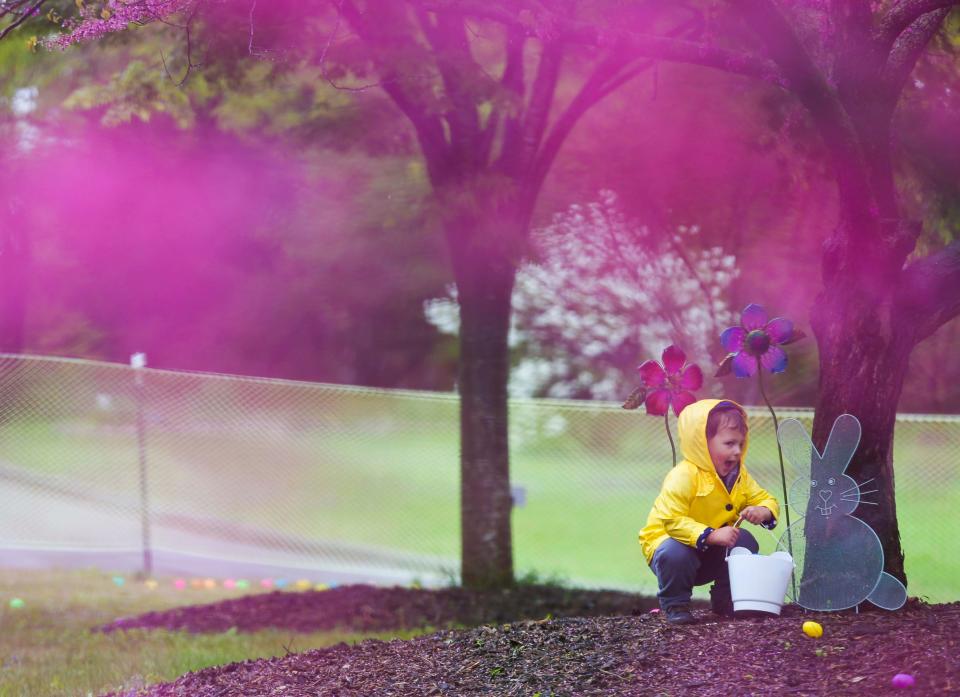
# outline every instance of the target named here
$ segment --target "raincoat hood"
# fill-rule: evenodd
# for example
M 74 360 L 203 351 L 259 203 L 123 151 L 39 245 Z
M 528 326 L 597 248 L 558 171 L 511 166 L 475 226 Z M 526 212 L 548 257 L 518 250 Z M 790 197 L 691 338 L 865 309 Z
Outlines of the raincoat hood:
M 745 437 L 741 453 L 739 473 L 729 490 L 719 476 L 710 457 L 706 432 L 709 412 L 724 402 L 731 404 L 742 413 L 746 424 L 746 414 L 741 406 L 728 400 L 706 399 L 689 405 L 681 411 L 678 422 L 683 459 L 666 474 L 660 492 L 653 505 L 644 528 L 638 534 L 645 558 L 649 564 L 658 546 L 670 537 L 697 550 L 707 543 L 703 540 L 710 530 L 735 523 L 743 509 L 748 506 L 763 506 L 769 509 L 775 518 L 780 514 L 776 500 L 753 480 L 745 464 L 747 441 Z
M 698 469 L 711 473 L 715 470 L 709 451 L 706 433 L 706 427 L 709 413 L 717 406 L 721 404 L 730 404 L 740 411 L 745 425 L 747 421 L 747 416 L 743 408 L 738 404 L 729 400 L 705 399 L 691 404 L 682 410 L 678 420 L 678 428 L 682 455 L 685 460 L 695 465 Z M 741 455 L 741 465 L 745 461 L 749 440 L 749 433 L 744 439 Z

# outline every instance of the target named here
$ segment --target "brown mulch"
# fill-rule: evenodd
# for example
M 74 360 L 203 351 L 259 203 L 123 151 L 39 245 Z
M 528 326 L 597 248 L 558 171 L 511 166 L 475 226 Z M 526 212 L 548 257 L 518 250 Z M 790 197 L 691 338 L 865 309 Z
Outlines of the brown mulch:
M 707 610 L 697 609 L 698 625 L 670 627 L 660 614 L 643 613 L 614 616 L 526 620 L 465 630 L 448 630 L 406 641 L 366 641 L 355 646 L 342 645 L 279 658 L 250 661 L 190 673 L 173 682 L 126 693 L 125 697 L 268 695 L 350 697 L 364 695 L 487 695 L 555 697 L 573 695 L 827 695 L 960 694 L 960 603 L 929 605 L 913 600 L 899 612 L 805 613 L 794 607 L 784 608 L 782 617 L 715 619 Z M 385 617 L 399 609 L 397 589 L 370 589 L 365 592 L 368 617 Z M 894 690 L 890 680 L 896 673 L 912 673 L 917 684 L 910 690 Z M 484 601 L 470 602 L 462 588 L 418 593 L 452 594 L 467 608 L 480 608 Z M 810 639 L 801 632 L 802 622 L 812 619 L 823 624 L 823 638 Z M 231 601 L 236 612 L 243 603 L 273 598 L 274 594 Z M 378 593 L 389 599 L 390 611 L 376 603 Z M 536 587 L 516 590 L 535 596 Z M 282 594 L 309 600 L 311 594 Z M 575 598 L 583 591 L 565 591 Z M 167 626 L 156 622 L 136 626 Z
M 624 592 L 574 589 L 540 585 L 521 585 L 500 591 L 473 591 L 455 587 L 432 590 L 396 587 L 388 588 L 358 584 L 338 587 L 329 590 L 298 592 L 282 591 L 227 600 L 210 604 L 183 607 L 116 620 L 100 629 L 104 631 L 138 628 L 159 628 L 197 632 L 221 632 L 234 628 L 240 632 L 251 632 L 266 628 L 276 628 L 303 633 L 335 629 L 372 631 L 427 627 L 473 626 L 552 617 L 587 617 L 641 613 L 657 606 L 657 599 Z

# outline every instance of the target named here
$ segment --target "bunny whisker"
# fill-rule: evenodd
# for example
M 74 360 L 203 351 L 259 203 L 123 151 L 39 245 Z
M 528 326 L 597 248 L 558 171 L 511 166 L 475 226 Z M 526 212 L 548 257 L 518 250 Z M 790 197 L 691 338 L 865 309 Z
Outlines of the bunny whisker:
M 854 492 L 843 494 L 841 494 L 841 498 L 846 498 L 860 496 L 868 494 L 876 493 L 880 490 L 867 490 L 869 491 Z
M 878 503 L 861 500 L 861 501 L 857 502 L 862 505 L 879 505 Z
M 846 493 L 846 492 L 861 488 L 875 479 L 877 479 L 874 477 L 859 483 L 855 483 L 855 485 L 841 493 Z

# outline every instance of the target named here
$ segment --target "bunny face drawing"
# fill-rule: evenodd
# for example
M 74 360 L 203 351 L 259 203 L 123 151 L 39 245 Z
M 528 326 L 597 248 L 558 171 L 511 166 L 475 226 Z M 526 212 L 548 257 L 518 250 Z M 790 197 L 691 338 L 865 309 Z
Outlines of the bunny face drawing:
M 906 601 L 906 590 L 898 580 L 883 571 L 883 550 L 879 539 L 870 526 L 853 515 L 860 504 L 877 505 L 861 499 L 864 494 L 878 493 L 877 489 L 866 490 L 845 472 L 859 444 L 861 431 L 859 421 L 851 415 L 843 414 L 835 421 L 822 454 L 815 448 L 802 424 L 793 418 L 781 423 L 777 435 L 783 452 L 798 471 L 811 473 L 797 478 L 790 490 L 790 511 L 801 515 L 780 537 L 779 546 L 793 555 L 802 574 L 794 600 L 802 607 L 813 610 L 839 610 L 855 606 L 866 600 L 886 609 L 896 609 Z
M 851 515 L 860 502 L 860 487 L 855 480 L 847 475 L 827 475 L 817 479 L 811 479 L 809 485 L 811 489 L 810 499 L 813 504 L 813 512 L 825 517 L 833 515 Z

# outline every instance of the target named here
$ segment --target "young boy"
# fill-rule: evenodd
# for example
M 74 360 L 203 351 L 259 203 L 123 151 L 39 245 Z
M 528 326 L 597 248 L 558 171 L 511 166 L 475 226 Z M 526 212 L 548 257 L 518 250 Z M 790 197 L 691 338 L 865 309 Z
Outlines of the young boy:
M 683 460 L 668 473 L 639 537 L 646 560 L 658 578 L 659 602 L 668 622 L 675 624 L 690 624 L 696 621 L 688 609 L 693 586 L 714 582 L 710 592 L 712 611 L 721 616 L 732 616 L 733 612 L 725 554 L 728 548 L 742 546 L 757 554 L 758 544 L 749 532 L 734 526 L 739 518 L 773 529 L 779 511 L 777 501 L 756 483 L 743 464 L 748 442 L 746 414 L 740 406 L 730 401 L 707 399 L 688 405 L 679 415 L 678 426 Z

